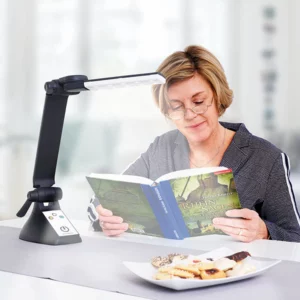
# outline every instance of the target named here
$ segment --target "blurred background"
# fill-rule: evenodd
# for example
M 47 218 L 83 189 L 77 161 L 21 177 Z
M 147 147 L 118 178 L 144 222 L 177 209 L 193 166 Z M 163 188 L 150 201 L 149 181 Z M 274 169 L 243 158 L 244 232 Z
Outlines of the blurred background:
M 45 94 L 43 87 L 45 82 L 69 75 L 84 74 L 90 79 L 131 74 L 153 72 L 166 56 L 191 44 L 203 45 L 215 54 L 222 63 L 235 96 L 233 103 L 221 120 L 245 123 L 252 133 L 268 139 L 289 155 L 292 167 L 291 177 L 298 202 L 300 198 L 300 124 L 299 117 L 300 105 L 298 88 L 300 84 L 300 0 L 153 0 L 149 1 L 125 0 L 0 0 L 0 89 L 1 93 L 0 110 L 0 220 L 13 218 L 25 200 L 27 192 L 32 189 L 32 178 Z M 69 218 L 86 219 L 86 209 L 92 192 L 85 178 L 91 172 L 120 173 L 145 150 L 155 137 L 173 128 L 172 124 L 163 118 L 154 104 L 149 86 L 83 93 L 69 98 L 56 173 L 56 185 L 63 189 L 64 197 L 59 203 Z

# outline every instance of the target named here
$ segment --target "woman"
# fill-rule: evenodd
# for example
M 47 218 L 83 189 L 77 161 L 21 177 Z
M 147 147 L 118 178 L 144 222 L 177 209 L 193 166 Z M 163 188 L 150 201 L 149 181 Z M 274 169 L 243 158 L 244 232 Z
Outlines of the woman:
M 268 141 L 252 135 L 243 124 L 236 124 L 219 122 L 219 118 L 231 104 L 233 94 L 228 85 L 222 66 L 213 54 L 199 46 L 189 46 L 183 51 L 175 52 L 164 60 L 157 70 L 165 76 L 166 84 L 153 86 L 153 92 L 156 103 L 162 113 L 173 121 L 178 129 L 166 133 L 156 138 L 147 150 L 129 167 L 123 174 L 143 176 L 154 180 L 163 174 L 183 169 L 216 166 L 224 166 L 232 169 L 234 174 L 236 186 L 243 209 L 227 211 L 226 218 L 217 218 L 213 220 L 214 226 L 236 239 L 244 242 L 248 242 L 259 239 L 269 239 L 300 242 L 300 220 L 291 184 L 289 178 L 289 161 L 288 157 Z M 128 224 L 123 223 L 122 219 L 100 205 L 95 199 L 92 203 L 96 208 L 98 219 L 94 227 L 101 226 L 104 233 L 109 236 L 118 235 L 127 230 Z

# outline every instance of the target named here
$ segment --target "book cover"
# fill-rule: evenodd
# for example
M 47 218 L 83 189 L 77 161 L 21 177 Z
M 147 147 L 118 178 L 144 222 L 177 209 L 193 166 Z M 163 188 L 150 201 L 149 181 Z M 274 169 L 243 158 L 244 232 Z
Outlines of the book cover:
M 124 222 L 129 224 L 128 232 L 163 237 L 163 233 L 158 222 L 159 216 L 156 216 L 154 212 L 155 208 L 150 203 L 146 195 L 148 194 L 148 197 L 153 199 L 154 197 L 151 192 L 146 190 L 148 188 L 142 185 L 137 183 L 117 181 L 108 179 L 102 179 L 91 176 L 86 177 L 99 201 L 103 207 L 112 211 L 114 215 L 123 217 Z
M 225 211 L 232 209 L 237 209 L 241 208 L 240 202 L 236 188 L 232 171 L 229 169 L 206 173 L 181 178 L 177 178 L 169 180 L 169 184 L 181 214 L 190 236 L 197 236 L 211 234 L 225 234 L 220 230 L 214 228 L 212 221 L 213 218 L 218 217 L 225 217 Z
M 87 176 L 87 179 L 100 202 L 102 206 L 112 211 L 114 215 L 121 216 L 129 226 L 128 232 L 153 236 L 175 239 L 211 234 L 223 234 L 223 232 L 214 228 L 211 221 L 215 217 L 220 217 L 225 216 L 225 212 L 230 209 L 241 208 L 239 198 L 236 190 L 232 170 L 222 167 L 216 167 L 214 168 L 191 169 L 174 172 L 165 175 L 159 178 L 155 182 L 146 178 L 126 175 L 94 174 Z

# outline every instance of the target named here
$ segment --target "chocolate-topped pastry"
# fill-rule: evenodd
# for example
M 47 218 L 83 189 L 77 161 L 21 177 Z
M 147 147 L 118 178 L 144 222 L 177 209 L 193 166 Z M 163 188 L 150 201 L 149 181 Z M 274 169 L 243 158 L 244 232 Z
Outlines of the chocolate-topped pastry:
M 240 251 L 242 252 L 238 252 L 234 254 L 227 256 L 225 257 L 232 260 L 233 260 L 237 262 L 239 262 L 246 258 L 246 257 L 251 256 L 249 252 L 245 251 Z
M 166 257 L 159 256 L 152 258 L 151 263 L 154 267 L 159 268 L 170 263 L 169 259 Z
M 161 256 L 157 256 L 153 258 L 152 258 L 151 262 L 154 267 L 158 268 L 171 263 L 180 261 L 185 259 L 189 256 L 185 255 L 176 253 L 171 253 L 173 254 L 168 254 L 168 256 L 166 257 Z
M 180 254 L 176 253 L 171 253 L 173 254 L 168 254 L 168 258 L 170 262 L 170 263 L 186 259 L 187 257 L 187 255 Z
M 231 259 L 227 258 L 224 257 L 219 259 L 214 262 L 215 266 L 215 268 L 220 269 L 218 270 L 226 271 L 233 268 L 237 263 L 237 262 Z

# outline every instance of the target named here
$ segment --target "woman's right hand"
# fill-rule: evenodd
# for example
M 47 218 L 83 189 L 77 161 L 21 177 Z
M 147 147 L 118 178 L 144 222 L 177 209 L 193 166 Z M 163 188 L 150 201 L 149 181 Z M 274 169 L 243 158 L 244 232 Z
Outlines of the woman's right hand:
M 109 210 L 102 207 L 102 205 L 97 205 L 96 210 L 99 216 L 99 223 L 103 231 L 106 236 L 117 236 L 121 234 L 128 229 L 128 225 L 127 223 L 123 223 L 123 219 L 121 217 L 112 215 L 114 214 Z

